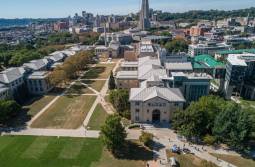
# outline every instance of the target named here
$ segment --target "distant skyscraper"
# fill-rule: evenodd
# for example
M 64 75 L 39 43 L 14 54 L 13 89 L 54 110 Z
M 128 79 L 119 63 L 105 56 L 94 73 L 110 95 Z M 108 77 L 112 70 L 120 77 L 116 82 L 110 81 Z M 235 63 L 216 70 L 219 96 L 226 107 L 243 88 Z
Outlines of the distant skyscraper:
M 149 0 L 142 0 L 142 5 L 140 13 L 140 28 L 143 30 L 150 28 L 150 19 L 149 21 L 150 15 L 149 4 Z

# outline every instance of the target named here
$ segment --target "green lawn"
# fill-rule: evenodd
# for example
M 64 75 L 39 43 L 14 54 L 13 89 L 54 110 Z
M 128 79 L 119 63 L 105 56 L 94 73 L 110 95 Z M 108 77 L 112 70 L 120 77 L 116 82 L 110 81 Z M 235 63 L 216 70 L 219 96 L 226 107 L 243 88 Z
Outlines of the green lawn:
M 62 96 L 44 113 L 36 120 L 35 120 L 31 126 L 34 128 L 42 128 L 71 129 L 76 129 L 80 127 L 96 98 L 96 96 Z
M 145 167 L 147 161 L 153 160 L 153 152 L 147 149 L 142 146 L 137 142 L 135 141 L 131 141 L 133 142 L 128 142 L 120 154 L 118 159 L 114 158 L 108 151 L 104 150 L 101 158 L 99 162 L 93 162 L 92 166 L 90 167 Z
M 94 92 L 85 86 L 83 85 L 79 82 L 77 82 L 77 83 L 71 86 L 66 93 L 67 94 L 95 94 Z
M 101 104 L 98 104 L 89 122 L 88 126 L 90 130 L 100 130 L 100 127 L 104 124 L 106 119 L 108 115 L 106 111 L 104 109 Z
M 32 117 L 34 116 L 40 111 L 55 98 L 55 96 L 47 95 L 49 96 L 45 96 L 36 98 L 31 102 L 23 107 L 24 110 L 27 110 L 28 115 L 32 116 Z
M 219 154 L 212 154 L 213 156 L 218 157 L 218 158 L 233 164 L 234 165 L 238 166 L 239 167 L 254 167 L 255 165 L 255 161 L 251 159 L 248 159 L 238 156 L 225 155 Z
M 180 154 L 175 154 L 171 152 L 168 149 L 167 154 L 167 156 L 168 158 L 175 157 L 177 160 L 179 164 L 179 167 L 207 167 L 205 166 L 212 167 L 217 167 L 216 165 L 210 162 L 208 162 L 199 158 L 198 157 L 191 154 L 182 154 L 178 155 Z
M 84 79 L 107 79 L 109 76 L 111 71 L 112 71 L 116 64 L 99 64 L 97 65 L 95 66 L 97 67 L 91 67 L 90 71 L 89 71 L 81 78 Z
M 241 104 L 244 106 L 254 106 L 255 108 L 255 101 L 243 100 L 241 100 Z
M 102 154 L 102 150 L 103 146 L 100 140 L 94 139 L 70 138 L 61 138 L 57 139 L 56 137 L 32 137 L 28 136 L 16 137 L 6 136 L 4 137 L 0 137 L 0 166 L 3 167 L 89 167 L 92 162 L 99 161 Z
M 43 137 L 21 136 L 5 136 L 0 138 L 0 166 L 3 167 L 144 167 L 147 160 L 152 160 L 152 152 L 146 149 L 138 144 L 131 142 L 123 149 L 124 153 L 117 159 L 113 157 L 110 153 L 103 148 L 103 145 L 99 139 L 71 138 Z

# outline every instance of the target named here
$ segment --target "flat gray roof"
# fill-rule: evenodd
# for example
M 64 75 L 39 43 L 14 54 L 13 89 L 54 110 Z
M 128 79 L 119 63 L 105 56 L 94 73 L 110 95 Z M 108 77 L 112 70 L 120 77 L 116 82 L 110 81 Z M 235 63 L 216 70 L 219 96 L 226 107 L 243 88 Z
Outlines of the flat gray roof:
M 138 71 L 119 71 L 117 74 L 116 78 L 119 79 L 137 79 L 138 77 Z
M 191 62 L 182 62 L 178 63 L 165 63 L 165 68 L 169 70 L 188 70 L 192 71 L 193 69 Z

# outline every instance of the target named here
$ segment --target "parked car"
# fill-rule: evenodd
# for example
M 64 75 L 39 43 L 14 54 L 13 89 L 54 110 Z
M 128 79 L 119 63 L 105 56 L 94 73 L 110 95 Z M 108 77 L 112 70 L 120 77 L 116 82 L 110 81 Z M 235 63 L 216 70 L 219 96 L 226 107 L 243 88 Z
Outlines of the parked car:
M 179 148 L 177 145 L 173 145 L 173 147 L 171 149 L 172 152 L 175 153 L 180 154 L 181 152 L 180 146 Z
M 191 151 L 187 148 L 183 148 L 183 150 L 182 151 L 187 154 L 191 154 Z

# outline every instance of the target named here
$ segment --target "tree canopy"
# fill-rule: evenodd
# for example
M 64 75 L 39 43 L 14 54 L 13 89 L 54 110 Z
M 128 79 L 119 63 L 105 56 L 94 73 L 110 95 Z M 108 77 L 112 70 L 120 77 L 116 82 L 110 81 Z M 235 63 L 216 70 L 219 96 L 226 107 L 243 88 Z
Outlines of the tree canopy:
M 82 51 L 84 52 L 80 52 L 75 55 L 68 58 L 67 59 L 63 64 L 64 65 L 59 66 L 53 70 L 50 75 L 50 80 L 51 84 L 55 86 L 59 84 L 70 80 L 77 77 L 79 74 L 79 72 L 87 68 L 89 64 L 90 64 L 92 60 L 93 52 L 89 51 Z
M 13 117 L 17 115 L 21 110 L 21 106 L 14 101 L 12 100 L 0 100 L 0 124 L 4 124 Z
M 113 72 L 111 72 L 109 80 L 109 82 L 108 86 L 110 90 L 114 90 L 116 87 L 115 78 L 114 80 Z
M 129 91 L 127 90 L 117 89 L 119 90 L 112 90 L 110 93 L 110 101 L 113 105 L 114 107 L 117 111 L 117 112 L 121 114 L 127 110 L 129 110 L 130 106 L 129 99 Z
M 177 130 L 180 134 L 190 139 L 195 137 L 197 139 L 204 139 L 210 143 L 217 141 L 226 143 L 232 146 L 237 146 L 243 148 L 250 138 L 254 129 L 253 122 L 254 124 L 254 114 L 247 109 L 245 109 L 238 105 L 233 102 L 227 101 L 219 97 L 215 96 L 206 96 L 208 97 L 203 97 L 197 102 L 193 102 L 187 109 L 183 111 L 179 111 L 174 113 L 173 124 L 173 128 Z
M 235 147 L 239 147 L 240 149 L 248 143 L 246 142 L 250 139 L 250 135 L 252 131 L 252 123 L 253 123 L 249 114 L 243 110 L 242 111 L 241 107 L 235 104 L 228 104 L 224 111 L 220 112 L 218 116 L 216 117 L 214 122 L 213 133 L 219 141 L 225 142 L 231 146 Z
M 124 145 L 126 136 L 127 136 L 125 129 L 121 123 L 121 117 L 120 117 L 117 115 L 110 115 L 106 120 L 105 124 L 101 127 L 101 136 L 100 136 L 103 142 L 109 151 L 110 151 L 114 154 L 116 154 Z
M 189 43 L 186 40 L 182 39 L 175 39 L 171 41 L 166 43 L 165 46 L 165 47 L 169 53 L 173 53 L 174 51 L 174 53 L 181 52 L 186 52 L 188 51 L 188 47 Z
M 182 13 L 170 13 L 166 12 L 159 14 L 159 19 L 164 21 L 173 20 L 194 20 L 198 19 L 209 20 L 217 20 L 232 17 L 247 17 L 247 16 L 249 13 L 251 17 L 254 17 L 255 15 L 255 9 L 253 6 L 252 8 L 236 10 L 227 11 L 219 10 L 210 10 L 206 11 L 200 10 L 195 10 Z

